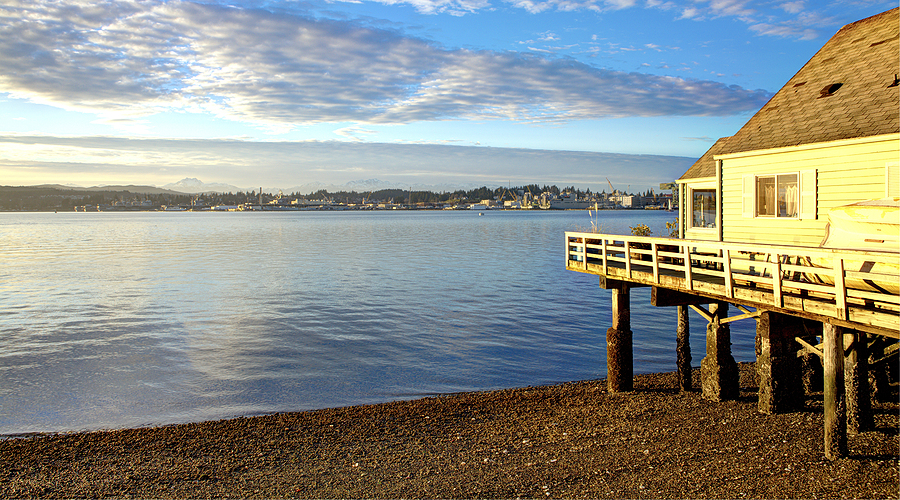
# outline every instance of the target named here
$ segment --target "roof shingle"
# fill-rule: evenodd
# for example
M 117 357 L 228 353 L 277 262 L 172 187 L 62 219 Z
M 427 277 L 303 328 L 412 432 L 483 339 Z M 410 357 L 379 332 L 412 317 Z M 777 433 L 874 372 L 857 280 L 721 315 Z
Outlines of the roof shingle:
M 725 144 L 720 139 L 680 179 L 715 176 L 714 155 L 776 148 L 887 134 L 900 132 L 900 86 L 893 85 L 900 71 L 900 7 L 844 26 Z

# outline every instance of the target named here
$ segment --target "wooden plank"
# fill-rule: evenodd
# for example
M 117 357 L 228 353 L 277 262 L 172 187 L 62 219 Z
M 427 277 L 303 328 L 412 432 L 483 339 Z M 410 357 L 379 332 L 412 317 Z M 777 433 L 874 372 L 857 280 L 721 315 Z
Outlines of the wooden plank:
M 631 266 L 631 256 L 630 245 L 626 241 L 625 246 L 625 250 L 626 248 L 625 255 L 626 275 L 629 279 L 632 277 Z
M 683 246 L 684 258 L 684 264 L 685 282 L 687 290 L 693 290 L 693 281 L 691 259 L 690 252 L 690 248 L 687 244 Z
M 653 268 L 654 283 L 659 284 L 659 260 L 657 243 L 652 241 L 651 246 L 651 260 Z
M 703 242 L 680 240 L 676 246 L 671 239 L 583 233 L 582 239 L 571 239 L 572 233 L 566 233 L 567 269 L 603 276 L 614 281 L 621 281 L 643 286 L 659 286 L 713 300 L 726 300 L 758 307 L 769 307 L 776 302 L 775 289 L 780 284 L 781 308 L 787 313 L 818 320 L 827 318 L 839 325 L 893 338 L 900 336 L 900 299 L 897 294 L 848 288 L 846 279 L 850 276 L 859 279 L 893 277 L 888 274 L 846 270 L 846 261 L 900 263 L 900 255 L 883 252 L 866 252 L 798 247 L 782 247 L 737 243 Z M 773 279 L 786 272 L 794 274 L 808 272 L 812 274 L 829 274 L 828 278 L 843 276 L 845 280 L 834 279 L 835 285 L 808 283 L 793 279 Z M 843 269 L 816 268 L 802 265 L 804 257 L 825 256 Z M 719 262 L 731 269 L 721 271 L 688 265 L 691 259 Z M 765 255 L 789 257 L 790 263 L 784 259 L 751 260 L 743 256 Z M 721 248 L 722 257 L 695 254 L 692 250 L 709 251 L 714 248 Z M 759 276 L 749 272 L 751 268 L 755 271 L 771 269 L 774 276 Z M 637 255 L 650 255 L 649 261 L 631 259 L 629 248 Z M 630 247 L 635 243 L 650 243 L 650 251 Z M 663 244 L 666 248 L 681 247 L 679 253 L 659 251 Z M 683 260 L 680 264 L 665 261 L 662 257 Z M 596 240 L 599 244 L 588 244 L 587 240 Z M 570 256 L 578 256 L 582 261 L 572 260 Z M 780 247 L 787 251 L 776 252 Z
M 820 348 L 820 346 L 814 346 L 810 344 L 800 337 L 795 337 L 795 341 L 802 345 L 805 349 L 797 352 L 798 357 L 803 355 L 805 353 L 809 353 L 818 355 L 822 359 L 824 355 L 823 352 Z
M 897 274 L 887 274 L 871 272 L 853 271 L 845 270 L 845 276 L 848 278 L 854 278 L 888 283 L 896 285 L 900 280 Z
M 848 315 L 846 299 L 846 293 L 844 275 L 844 263 L 842 257 L 836 256 L 834 260 L 834 271 L 835 295 L 836 309 L 835 314 L 838 319 L 846 320 Z
M 703 308 L 698 305 L 691 304 L 689 307 L 699 314 L 705 319 L 709 322 L 713 322 L 714 316 L 710 312 Z
M 587 269 L 588 258 L 587 253 L 587 239 L 586 237 L 582 237 L 582 260 L 584 269 Z
M 603 272 L 605 274 L 607 274 L 608 265 L 607 242 L 607 238 L 602 238 L 602 242 Z
M 712 300 L 695 295 L 657 286 L 651 288 L 651 297 L 650 301 L 652 306 L 659 307 L 668 307 L 707 304 Z
M 886 302 L 892 304 L 900 304 L 900 295 L 891 295 L 878 292 L 872 292 L 853 289 L 848 289 L 847 292 L 848 297 L 858 298 L 866 300 Z
M 784 305 L 781 286 L 782 282 L 782 275 L 780 265 L 781 255 L 776 254 L 774 262 L 775 266 L 772 272 L 773 296 L 773 304 L 780 309 Z
M 730 253 L 730 249 L 725 248 L 727 249 L 723 249 L 724 279 L 725 277 L 725 289 L 726 297 L 733 298 L 733 292 L 734 278 L 732 273 Z
M 739 315 L 726 318 L 720 319 L 720 323 L 723 324 L 746 319 L 758 318 L 761 313 L 759 311 L 755 312 L 749 312 Z

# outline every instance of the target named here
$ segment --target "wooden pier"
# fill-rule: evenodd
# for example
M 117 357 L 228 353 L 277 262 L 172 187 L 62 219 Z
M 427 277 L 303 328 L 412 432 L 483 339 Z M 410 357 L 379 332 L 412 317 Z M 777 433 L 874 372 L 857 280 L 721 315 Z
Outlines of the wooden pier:
M 651 303 L 656 306 L 677 306 L 679 319 L 677 355 L 682 388 L 690 389 L 690 353 L 687 341 L 687 308 L 692 308 L 707 320 L 707 352 L 701 364 L 701 384 L 704 398 L 715 400 L 731 399 L 737 396 L 736 366 L 730 352 L 729 322 L 753 318 L 757 323 L 757 365 L 760 377 L 759 410 L 766 413 L 787 412 L 803 402 L 803 366 L 809 356 L 822 357 L 825 406 L 825 450 L 829 459 L 846 455 L 846 432 L 859 432 L 866 427 L 869 396 L 867 368 L 869 342 L 889 349 L 874 362 L 882 363 L 896 355 L 896 339 L 900 338 L 900 253 L 846 250 L 571 232 L 566 232 L 566 270 L 598 275 L 601 288 L 612 290 L 613 324 L 607 333 L 609 389 L 614 392 L 631 390 L 632 371 L 629 288 L 652 286 Z M 728 305 L 733 305 L 740 313 L 728 317 Z

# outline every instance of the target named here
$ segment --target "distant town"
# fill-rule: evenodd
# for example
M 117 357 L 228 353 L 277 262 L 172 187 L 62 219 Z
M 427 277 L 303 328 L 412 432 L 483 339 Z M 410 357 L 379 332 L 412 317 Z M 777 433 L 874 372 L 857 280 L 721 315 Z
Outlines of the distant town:
M 59 185 L 22 187 L 0 186 L 0 211 L 75 211 L 82 212 L 113 211 L 273 211 L 330 210 L 532 210 L 601 209 L 672 209 L 674 205 L 672 194 L 673 184 L 660 184 L 660 192 L 629 193 L 613 188 L 599 193 L 567 187 L 529 185 L 516 187 L 481 188 L 440 193 L 397 189 L 385 189 L 363 193 L 353 191 L 332 193 L 322 190 L 308 194 L 254 191 L 231 193 L 210 192 L 190 194 L 149 187 L 127 186 L 100 188 L 71 188 Z

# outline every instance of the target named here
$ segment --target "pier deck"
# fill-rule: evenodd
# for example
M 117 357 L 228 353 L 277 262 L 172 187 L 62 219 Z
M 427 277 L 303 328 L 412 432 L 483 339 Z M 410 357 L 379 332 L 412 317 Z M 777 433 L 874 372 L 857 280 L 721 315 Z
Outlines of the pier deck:
M 651 303 L 656 306 L 678 306 L 677 361 L 681 389 L 691 389 L 691 363 L 686 305 L 692 307 L 709 322 L 706 329 L 706 355 L 700 365 L 703 398 L 719 401 L 737 397 L 736 364 L 730 353 L 729 322 L 745 319 L 756 320 L 757 368 L 760 386 L 758 408 L 763 413 L 782 413 L 802 404 L 803 357 L 821 357 L 825 430 L 825 455 L 831 459 L 847 456 L 847 433 L 864 431 L 871 422 L 869 371 L 877 368 L 876 375 L 895 361 L 900 330 L 900 252 L 881 252 L 720 242 L 574 232 L 565 233 L 566 270 L 598 275 L 601 287 L 612 290 L 612 327 L 607 330 L 607 383 L 610 393 L 632 390 L 632 334 L 630 327 L 629 289 L 638 286 L 652 286 Z M 728 304 L 734 304 L 742 313 L 727 318 Z M 869 365 L 870 347 L 882 357 Z
M 840 326 L 896 339 L 900 337 L 900 275 L 900 253 L 839 250 L 814 247 L 795 247 L 573 232 L 566 232 L 566 266 L 568 270 L 598 275 L 602 286 L 609 281 L 625 282 L 633 286 L 653 286 L 684 293 L 711 302 L 719 301 L 832 323 Z

